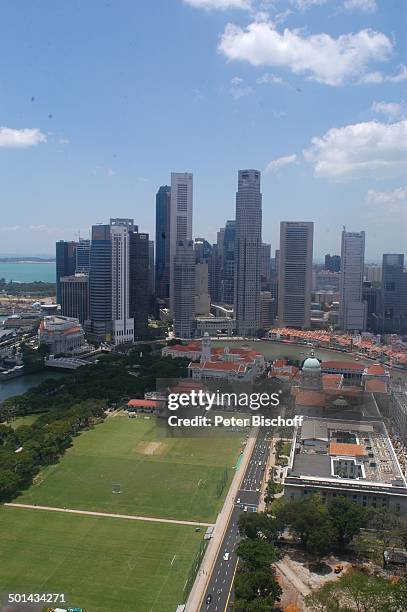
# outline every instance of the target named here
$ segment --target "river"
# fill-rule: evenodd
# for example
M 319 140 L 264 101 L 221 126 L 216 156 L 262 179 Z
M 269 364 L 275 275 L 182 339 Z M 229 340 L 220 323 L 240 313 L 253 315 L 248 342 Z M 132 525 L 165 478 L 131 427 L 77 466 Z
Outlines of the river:
M 31 388 L 37 386 L 46 379 L 62 377 L 64 372 L 47 370 L 39 373 L 24 375 L 4 382 L 0 382 L 0 402 L 1 402 L 10 397 L 17 395 L 23 394 Z
M 294 345 L 265 341 L 223 341 L 215 340 L 211 343 L 212 347 L 230 346 L 232 347 L 237 344 L 241 346 L 249 347 L 263 354 L 267 360 L 279 358 L 297 359 L 302 360 L 306 358 L 310 353 L 311 347 Z M 0 382 L 0 402 L 12 396 L 21 394 L 33 387 L 38 385 L 48 378 L 56 378 L 64 375 L 64 372 L 45 371 L 40 373 L 28 375 L 16 378 L 6 382 Z M 316 357 L 322 361 L 331 360 L 350 361 L 355 359 L 356 355 L 322 348 L 314 348 Z M 392 370 L 391 373 L 393 378 L 407 378 L 407 372 Z M 361 358 L 360 363 L 367 365 L 371 365 L 373 361 Z

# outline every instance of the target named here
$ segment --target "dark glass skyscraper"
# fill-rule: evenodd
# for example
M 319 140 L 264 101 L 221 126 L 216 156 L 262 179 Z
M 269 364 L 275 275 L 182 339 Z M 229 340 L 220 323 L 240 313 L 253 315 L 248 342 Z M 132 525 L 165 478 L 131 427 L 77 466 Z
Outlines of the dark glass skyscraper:
M 223 231 L 218 234 L 218 242 L 220 237 L 221 237 L 223 244 L 222 253 L 221 276 L 221 299 L 222 303 L 230 305 L 234 304 L 234 285 L 235 263 L 235 248 L 236 224 L 234 220 L 228 220 Z
M 56 243 L 56 300 L 59 305 L 61 302 L 61 290 L 60 281 L 61 277 L 69 276 L 74 274 L 76 269 L 76 249 L 77 243 L 73 241 L 65 241 L 61 240 Z
M 238 335 L 245 336 L 254 336 L 260 327 L 260 288 L 262 229 L 262 195 L 260 191 L 260 171 L 251 169 L 249 170 L 240 170 L 238 174 L 238 190 L 236 194 L 236 246 L 234 301 L 237 330 Z
M 78 243 L 76 243 L 76 266 L 75 273 L 87 274 L 89 273 L 90 263 L 90 240 L 80 238 Z
M 155 261 L 155 291 L 157 298 L 169 300 L 170 258 L 170 216 L 171 194 L 171 187 L 166 185 L 160 187 L 156 195 L 156 220 Z
M 407 274 L 404 270 L 404 254 L 384 254 L 382 265 L 382 312 L 380 330 L 383 333 L 407 333 Z
M 130 266 L 129 270 L 130 304 L 129 309 L 130 315 L 134 320 L 134 340 L 146 339 L 148 330 L 148 317 L 150 304 L 151 290 L 151 286 L 149 246 L 149 235 L 145 233 L 132 232 L 130 235 Z

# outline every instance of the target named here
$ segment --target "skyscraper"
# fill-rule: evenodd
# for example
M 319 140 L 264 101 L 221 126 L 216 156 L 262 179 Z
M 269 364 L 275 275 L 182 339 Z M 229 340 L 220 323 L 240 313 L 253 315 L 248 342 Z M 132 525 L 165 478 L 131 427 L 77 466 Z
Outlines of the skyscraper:
M 220 265 L 220 301 L 225 304 L 232 305 L 234 302 L 234 284 L 235 262 L 235 227 L 236 225 L 234 220 L 227 220 L 224 228 L 221 229 L 218 233 L 217 242 L 221 260 Z
M 177 244 L 176 253 L 174 260 L 173 273 L 173 307 L 174 331 L 176 336 L 182 338 L 191 338 L 193 330 L 193 323 L 195 312 L 195 274 L 196 258 L 194 250 L 194 244 L 192 240 L 179 240 Z
M 169 299 L 170 258 L 170 216 L 171 194 L 171 187 L 166 185 L 160 187 L 156 195 L 156 207 L 155 260 L 155 291 L 157 298 L 167 300 Z
M 170 216 L 170 309 L 174 313 L 174 263 L 177 249 L 181 242 L 184 248 L 186 243 L 192 240 L 192 223 L 193 201 L 193 177 L 192 173 L 171 173 L 171 193 Z
M 79 240 L 76 244 L 76 265 L 75 272 L 82 274 L 88 274 L 90 266 L 90 240 L 86 239 L 79 238 Z
M 404 254 L 384 254 L 382 268 L 382 282 L 381 303 L 382 311 L 380 325 L 380 331 L 383 333 L 394 333 L 403 334 L 407 332 L 407 274 L 404 270 Z
M 92 225 L 89 282 L 89 319 L 86 323 L 85 327 L 87 332 L 97 341 L 110 341 L 112 332 L 112 251 L 110 225 L 106 224 Z
M 134 319 L 134 340 L 146 339 L 148 330 L 148 317 L 150 304 L 151 280 L 149 266 L 150 268 L 149 255 L 149 235 L 146 233 L 130 232 L 130 317 Z
M 271 279 L 271 245 L 266 243 L 262 243 L 261 248 L 261 291 L 270 291 Z
M 254 336 L 260 327 L 260 284 L 261 262 L 262 196 L 260 189 L 260 171 L 252 169 L 248 170 L 240 170 L 238 174 L 238 189 L 236 196 L 235 272 L 234 303 L 237 331 L 238 335 L 245 336 Z
M 61 314 L 68 317 L 77 318 L 82 325 L 89 317 L 89 278 L 87 274 L 78 273 L 74 275 L 65 277 L 61 277 L 60 281 L 61 295 Z
M 112 258 L 112 331 L 114 344 L 120 344 L 134 341 L 134 320 L 130 316 L 130 288 L 129 284 L 130 264 L 130 234 L 134 229 L 134 220 L 125 218 L 110 219 Z
M 280 223 L 280 245 L 278 266 L 279 270 L 278 293 L 278 318 L 280 327 L 310 328 L 310 314 L 312 283 L 313 231 L 313 222 L 290 222 L 286 221 Z
M 56 300 L 59 305 L 61 302 L 61 292 L 60 281 L 61 277 L 70 276 L 74 274 L 76 270 L 76 249 L 77 243 L 73 241 L 65 241 L 61 240 L 56 243 Z
M 365 232 L 347 232 L 344 227 L 342 234 L 341 259 L 340 287 L 339 326 L 342 331 L 363 331 L 366 327 L 366 315 L 367 313 L 366 304 L 363 300 L 363 280 L 364 264 L 365 242 Z

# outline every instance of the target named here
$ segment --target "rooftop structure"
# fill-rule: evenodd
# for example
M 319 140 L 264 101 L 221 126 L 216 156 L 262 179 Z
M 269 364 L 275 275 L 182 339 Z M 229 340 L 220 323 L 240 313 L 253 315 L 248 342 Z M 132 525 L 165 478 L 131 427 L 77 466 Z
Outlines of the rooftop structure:
M 407 485 L 384 424 L 379 421 L 362 422 L 319 418 L 304 419 L 301 429 L 296 430 L 295 439 L 285 482 L 285 493 L 289 499 L 312 493 L 320 493 L 324 500 L 340 496 L 344 496 L 364 506 L 382 507 L 407 512 Z

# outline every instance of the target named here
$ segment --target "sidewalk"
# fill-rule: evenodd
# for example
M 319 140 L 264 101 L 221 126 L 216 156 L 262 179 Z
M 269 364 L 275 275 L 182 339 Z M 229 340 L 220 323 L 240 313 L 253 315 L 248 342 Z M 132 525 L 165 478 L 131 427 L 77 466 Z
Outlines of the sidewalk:
M 198 612 L 201 606 L 203 597 L 205 593 L 217 556 L 219 550 L 233 509 L 236 496 L 244 476 L 254 448 L 258 432 L 258 427 L 251 431 L 243 454 L 243 458 L 234 476 L 222 509 L 217 518 L 215 526 L 213 538 L 210 540 L 199 571 L 187 601 L 185 612 Z

